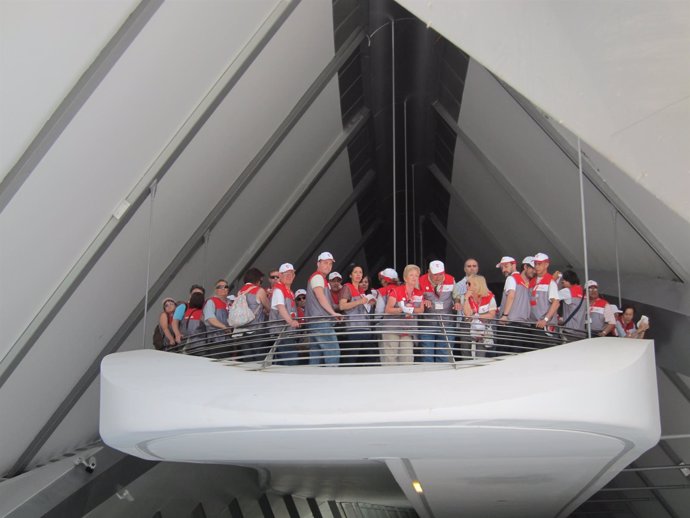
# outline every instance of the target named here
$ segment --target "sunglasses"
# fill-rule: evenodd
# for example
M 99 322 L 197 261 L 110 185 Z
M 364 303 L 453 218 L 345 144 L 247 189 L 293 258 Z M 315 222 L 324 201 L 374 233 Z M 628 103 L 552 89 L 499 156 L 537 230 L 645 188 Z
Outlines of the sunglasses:
M 307 298 L 304 296 L 300 296 L 296 297 L 296 300 L 304 300 Z
M 227 285 L 218 285 L 217 284 L 216 289 L 229 289 L 229 286 Z
M 281 278 L 277 275 L 272 275 L 271 274 L 270 279 L 278 279 Z

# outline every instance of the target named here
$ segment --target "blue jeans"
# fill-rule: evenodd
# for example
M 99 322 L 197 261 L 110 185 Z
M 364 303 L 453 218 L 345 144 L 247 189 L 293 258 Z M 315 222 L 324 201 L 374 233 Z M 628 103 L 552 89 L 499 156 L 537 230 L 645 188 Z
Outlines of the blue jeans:
M 421 348 L 419 361 L 424 362 L 449 362 L 452 351 L 446 337 L 443 333 L 442 329 L 438 328 L 426 328 L 424 334 L 419 335 L 420 344 Z
M 310 340 L 312 343 L 310 346 L 310 354 L 309 365 L 315 365 L 324 364 L 333 365 L 338 364 L 340 359 L 340 350 L 336 335 L 331 322 L 317 322 L 306 325 L 310 333 Z
M 296 349 L 297 339 L 292 337 L 290 338 L 283 338 L 279 340 L 279 343 L 276 348 L 274 364 L 287 366 L 298 365 L 298 353 Z

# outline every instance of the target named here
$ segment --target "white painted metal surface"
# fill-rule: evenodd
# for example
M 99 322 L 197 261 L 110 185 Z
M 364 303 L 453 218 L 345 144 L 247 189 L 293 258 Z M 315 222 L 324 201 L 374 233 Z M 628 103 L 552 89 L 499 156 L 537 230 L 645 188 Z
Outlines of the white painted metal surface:
M 275 462 L 299 465 L 317 462 L 365 460 L 408 463 L 408 470 L 391 469 L 404 492 L 415 478 L 423 484 L 425 499 L 436 516 L 518 516 L 529 508 L 531 516 L 565 516 L 658 440 L 660 429 L 652 341 L 595 339 L 524 354 L 479 368 L 430 370 L 405 367 L 336 369 L 301 367 L 269 371 L 251 371 L 202 358 L 151 351 L 135 351 L 108 356 L 102 363 L 100 434 L 108 445 L 143 458 L 195 462 L 258 464 Z M 415 506 L 422 517 L 428 515 L 423 504 Z

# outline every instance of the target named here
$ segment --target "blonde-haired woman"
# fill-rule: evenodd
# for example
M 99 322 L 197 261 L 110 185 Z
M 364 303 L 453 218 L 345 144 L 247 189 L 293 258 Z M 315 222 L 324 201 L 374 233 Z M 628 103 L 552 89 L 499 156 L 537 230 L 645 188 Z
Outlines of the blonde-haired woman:
M 421 272 L 418 266 L 410 264 L 405 267 L 403 274 L 404 283 L 390 292 L 384 313 L 397 320 L 384 321 L 384 329 L 381 346 L 381 364 L 400 363 L 414 363 L 413 346 L 413 331 L 417 326 L 417 320 L 416 315 L 424 312 L 423 299 L 423 294 L 417 285 Z
M 467 280 L 467 291 L 463 309 L 464 315 L 471 319 L 470 335 L 472 350 L 472 357 L 487 357 L 486 351 L 493 349 L 493 333 L 491 322 L 496 317 L 497 307 L 495 298 L 491 291 L 489 291 L 485 278 L 477 274 L 473 274 Z

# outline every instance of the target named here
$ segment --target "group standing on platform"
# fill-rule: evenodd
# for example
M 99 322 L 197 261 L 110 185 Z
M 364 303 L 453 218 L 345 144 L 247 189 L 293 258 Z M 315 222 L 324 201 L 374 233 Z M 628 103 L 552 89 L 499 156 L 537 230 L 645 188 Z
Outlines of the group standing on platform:
M 243 284 L 233 296 L 228 281 L 219 278 L 212 296 L 206 299 L 204 286 L 193 284 L 186 302 L 165 297 L 153 344 L 164 350 L 181 347 L 193 354 L 195 348 L 225 341 L 231 335 L 238 336 L 265 325 L 271 332 L 275 360 L 284 365 L 330 365 L 354 363 L 389 364 L 450 361 L 455 345 L 447 329 L 461 326 L 471 340 L 471 358 L 490 356 L 499 343 L 508 351 L 518 352 L 526 341 L 524 337 L 553 333 L 558 328 L 564 334 L 581 334 L 589 324 L 592 336 L 644 337 L 650 321 L 644 316 L 635 323 L 635 308 L 626 305 L 620 310 L 600 296 L 598 283 L 590 279 L 582 288 L 578 275 L 572 270 L 550 273 L 550 257 L 542 252 L 524 258 L 520 263 L 510 256 L 503 256 L 496 266 L 505 278 L 500 306 L 488 287 L 485 277 L 479 274 L 479 264 L 473 257 L 464 261 L 464 277 L 458 281 L 446 271 L 443 261 L 432 260 L 425 273 L 415 264 L 405 265 L 401 282 L 394 268 L 386 268 L 376 274 L 380 287 L 372 289 L 369 277 L 360 264 L 350 265 L 346 277 L 333 270 L 335 259 L 330 252 L 322 252 L 317 257 L 315 270 L 309 277 L 305 288 L 292 291 L 296 274 L 294 266 L 286 262 L 269 273 L 268 287 L 264 288 L 264 275 L 258 268 L 250 268 L 243 277 Z M 509 325 L 512 332 L 500 337 L 499 330 Z M 203 332 L 204 340 L 193 340 Z M 287 331 L 305 329 L 303 334 Z

